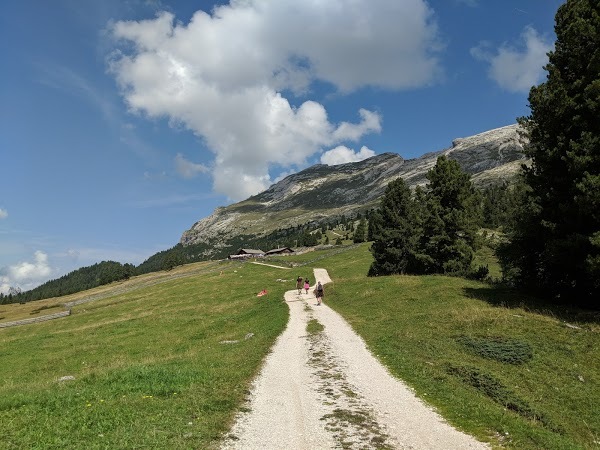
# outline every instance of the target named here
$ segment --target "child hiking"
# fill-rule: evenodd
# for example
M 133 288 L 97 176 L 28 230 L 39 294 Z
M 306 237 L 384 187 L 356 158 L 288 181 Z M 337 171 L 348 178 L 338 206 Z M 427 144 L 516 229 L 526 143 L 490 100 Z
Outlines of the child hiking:
M 307 295 L 310 287 L 309 279 L 307 278 L 305 278 L 304 283 L 304 288 L 306 292 Z

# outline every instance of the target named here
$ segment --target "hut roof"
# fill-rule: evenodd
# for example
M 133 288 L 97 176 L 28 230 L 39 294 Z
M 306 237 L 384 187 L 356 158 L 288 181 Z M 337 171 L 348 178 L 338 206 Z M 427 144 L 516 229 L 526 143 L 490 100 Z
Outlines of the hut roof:
M 244 254 L 261 255 L 265 254 L 265 252 L 259 249 L 241 249 L 236 253 L 239 254 Z

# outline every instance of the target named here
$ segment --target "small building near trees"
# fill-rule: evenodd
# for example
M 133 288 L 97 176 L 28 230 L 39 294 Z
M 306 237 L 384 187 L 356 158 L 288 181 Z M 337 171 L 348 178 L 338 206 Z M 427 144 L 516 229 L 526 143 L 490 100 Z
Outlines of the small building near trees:
M 265 252 L 259 249 L 239 249 L 237 253 L 229 256 L 229 259 L 239 259 L 256 258 L 260 258 L 265 256 Z
M 278 248 L 270 250 L 265 253 L 265 256 L 278 255 L 285 255 L 294 254 L 295 252 L 292 248 L 286 247 L 281 247 L 283 248 Z

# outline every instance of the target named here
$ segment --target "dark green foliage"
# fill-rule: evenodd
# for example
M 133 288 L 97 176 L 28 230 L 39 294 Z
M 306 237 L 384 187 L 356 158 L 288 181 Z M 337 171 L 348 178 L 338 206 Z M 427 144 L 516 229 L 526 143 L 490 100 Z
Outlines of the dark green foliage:
M 184 264 L 185 260 L 185 256 L 183 252 L 178 249 L 174 251 L 168 253 L 165 257 L 163 261 L 163 265 L 162 270 L 170 270 L 176 267 Z
M 569 0 L 558 9 L 555 28 L 557 39 L 554 51 L 549 54 L 548 74 L 547 81 L 531 89 L 529 97 L 531 116 L 518 119 L 530 141 L 524 150 L 532 159 L 532 166 L 524 169 L 524 179 L 530 190 L 523 202 L 511 235 L 512 243 L 503 249 L 502 260 L 505 276 L 521 286 L 541 291 L 558 299 L 599 308 L 600 286 L 600 3 L 596 0 Z
M 506 363 L 518 365 L 530 361 L 533 357 L 533 350 L 530 345 L 526 342 L 515 339 L 500 336 L 484 337 L 461 336 L 456 340 L 474 353 L 480 356 Z
M 447 365 L 446 371 L 450 374 L 457 377 L 465 383 L 473 387 L 483 394 L 505 407 L 505 408 L 531 420 L 537 421 L 554 431 L 558 431 L 543 414 L 537 412 L 524 400 L 518 397 L 497 379 L 491 375 L 486 373 L 475 367 Z
M 457 162 L 441 156 L 434 167 L 427 175 L 429 181 L 425 214 L 423 224 L 423 253 L 428 257 L 426 271 L 432 273 L 464 274 L 468 273 L 473 257 L 473 249 L 479 224 L 478 194 L 470 180 L 470 176 L 462 170 Z
M 381 217 L 377 210 L 371 210 L 369 216 L 368 220 L 367 239 L 368 242 L 374 241 L 375 237 L 379 231 L 378 227 L 381 223 Z
M 516 182 L 506 182 L 499 185 L 495 185 L 485 188 L 482 192 L 482 202 L 481 206 L 482 210 L 482 225 L 487 228 L 511 227 L 514 216 L 515 216 L 520 190 L 522 186 Z
M 364 218 L 360 218 L 359 222 L 354 232 L 353 241 L 355 243 L 360 243 L 365 242 L 367 234 L 367 223 L 365 219 Z
M 136 268 L 136 275 L 166 270 L 170 270 L 177 266 L 188 263 L 210 259 L 205 254 L 206 250 L 210 248 L 207 244 L 201 244 L 186 246 L 182 246 L 180 243 L 170 249 L 158 252 L 147 259 Z
M 457 162 L 441 156 L 428 174 L 429 183 L 426 191 L 418 187 L 413 194 L 403 180 L 399 179 L 390 183 L 382 200 L 380 209 L 371 216 L 369 227 L 372 233 L 373 242 L 372 251 L 375 260 L 369 272 L 370 276 L 400 273 L 440 273 L 460 275 L 469 275 L 476 241 L 476 233 L 479 227 L 480 200 L 477 192 L 471 182 L 469 175 L 462 171 Z
M 489 266 L 487 265 L 479 265 L 478 267 L 473 270 L 472 270 L 467 274 L 467 278 L 477 280 L 483 281 L 484 280 L 488 277 L 489 273 Z
M 416 209 L 410 189 L 402 179 L 398 178 L 388 184 L 378 212 L 371 217 L 371 226 L 373 230 L 373 243 L 371 249 L 374 259 L 369 271 L 369 276 L 374 276 L 404 273 L 411 270 L 414 266 L 415 254 L 420 232 L 416 227 L 417 222 Z

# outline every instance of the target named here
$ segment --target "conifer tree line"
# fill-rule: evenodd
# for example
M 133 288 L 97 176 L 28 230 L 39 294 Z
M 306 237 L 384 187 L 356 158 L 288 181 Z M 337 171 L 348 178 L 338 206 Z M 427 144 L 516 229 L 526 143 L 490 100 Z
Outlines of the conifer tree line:
M 492 227 L 504 226 L 508 238 L 498 251 L 505 281 L 557 302 L 600 308 L 600 2 L 596 0 L 569 0 L 557 10 L 555 30 L 557 37 L 555 49 L 548 54 L 547 80 L 531 89 L 529 96 L 530 115 L 519 119 L 525 143 L 525 153 L 531 160 L 531 166 L 523 166 L 519 179 L 512 188 L 500 186 L 486 190 L 480 209 L 481 217 L 477 217 L 476 195 L 458 166 L 442 157 L 428 175 L 428 187 L 411 192 L 401 179 L 390 183 L 368 234 L 374 239 L 372 250 L 374 259 L 369 275 L 396 273 L 433 273 L 466 274 L 470 269 L 478 220 Z
M 471 269 L 477 234 L 481 224 L 481 196 L 470 180 L 470 176 L 462 170 L 457 162 L 441 155 L 434 166 L 427 174 L 428 183 L 424 190 L 418 186 L 413 192 L 403 179 L 399 178 L 391 182 L 387 187 L 379 209 L 372 217 L 370 225 L 373 242 L 371 249 L 374 259 L 369 271 L 370 276 L 394 274 L 420 274 L 439 273 L 461 275 L 468 275 Z

